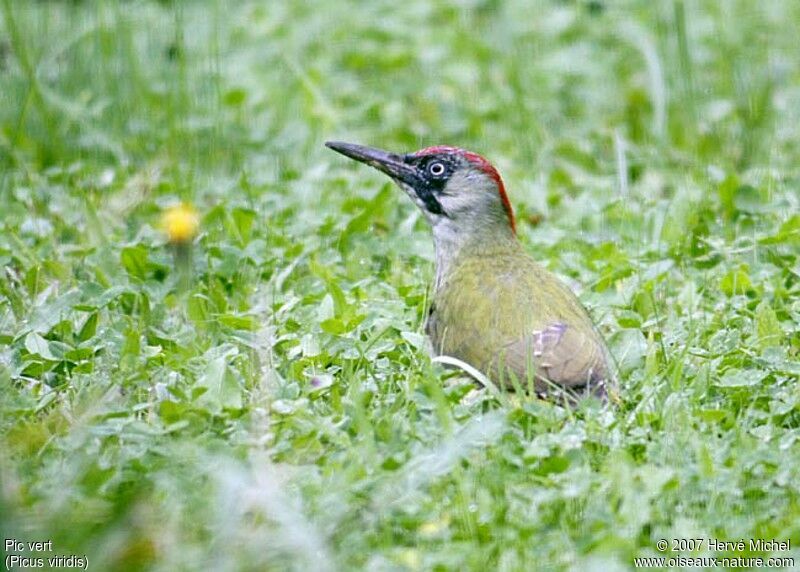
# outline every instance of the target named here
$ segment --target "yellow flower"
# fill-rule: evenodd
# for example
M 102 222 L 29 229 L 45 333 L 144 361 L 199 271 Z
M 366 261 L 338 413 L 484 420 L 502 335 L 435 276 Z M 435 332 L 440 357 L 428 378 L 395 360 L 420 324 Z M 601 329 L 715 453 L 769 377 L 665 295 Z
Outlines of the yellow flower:
M 197 233 L 199 226 L 199 216 L 193 207 L 187 203 L 181 203 L 166 210 L 162 216 L 161 225 L 168 237 L 170 242 L 175 243 L 186 243 L 192 240 Z

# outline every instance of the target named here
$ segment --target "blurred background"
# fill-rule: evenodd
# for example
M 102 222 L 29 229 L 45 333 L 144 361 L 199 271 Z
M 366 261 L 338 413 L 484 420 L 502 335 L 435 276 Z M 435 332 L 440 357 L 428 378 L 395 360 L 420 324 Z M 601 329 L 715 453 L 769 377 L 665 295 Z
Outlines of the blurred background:
M 458 141 L 503 159 L 524 173 L 541 167 L 567 141 L 573 141 L 572 155 L 596 155 L 598 161 L 613 153 L 615 136 L 627 142 L 632 165 L 643 158 L 743 166 L 783 160 L 791 139 L 788 126 L 797 121 L 796 6 L 790 2 L 722 2 L 478 1 L 448 2 L 435 6 L 415 2 L 332 5 L 322 2 L 14 2 L 3 2 L 4 35 L 0 55 L 4 164 L 44 167 L 76 159 L 129 165 L 157 159 L 193 167 L 253 170 L 274 177 L 301 155 L 315 157 L 321 140 L 334 134 L 361 140 L 377 138 L 373 127 L 381 125 L 380 139 L 388 146 L 413 148 L 432 140 Z M 653 149 L 675 150 L 666 158 Z
M 0 473 L 0 537 L 54 540 L 54 554 L 86 554 L 93 569 L 425 569 L 630 568 L 633 556 L 652 554 L 654 538 L 699 536 L 800 538 L 799 396 L 797 392 L 800 120 L 800 4 L 795 1 L 705 0 L 632 1 L 572 0 L 326 1 L 78 1 L 0 0 Z M 417 212 L 381 175 L 352 164 L 322 147 L 331 138 L 407 152 L 436 143 L 461 146 L 486 156 L 501 171 L 520 220 L 520 236 L 530 253 L 579 288 L 620 363 L 626 402 L 618 411 L 576 417 L 533 402 L 502 409 L 489 398 L 467 399 L 470 383 L 445 383 L 426 355 L 422 324 L 432 260 L 430 237 Z M 181 247 L 163 227 L 164 211 L 191 217 Z

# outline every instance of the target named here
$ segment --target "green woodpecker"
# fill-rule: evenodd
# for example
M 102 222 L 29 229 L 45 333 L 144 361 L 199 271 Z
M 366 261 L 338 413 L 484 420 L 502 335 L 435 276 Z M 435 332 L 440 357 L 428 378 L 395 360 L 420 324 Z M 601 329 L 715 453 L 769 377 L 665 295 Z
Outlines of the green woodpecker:
M 387 174 L 420 208 L 432 229 L 436 263 L 432 299 L 426 327 L 436 354 L 450 356 L 468 364 L 505 387 L 533 387 L 536 393 L 545 397 L 565 396 L 571 400 L 584 395 L 593 395 L 604 399 L 612 374 L 606 346 L 585 309 L 566 285 L 536 262 L 525 252 L 516 236 L 514 215 L 501 178 L 495 168 L 480 155 L 456 147 L 438 146 L 403 155 L 344 142 L 327 142 L 328 147 L 350 158 L 367 164 Z

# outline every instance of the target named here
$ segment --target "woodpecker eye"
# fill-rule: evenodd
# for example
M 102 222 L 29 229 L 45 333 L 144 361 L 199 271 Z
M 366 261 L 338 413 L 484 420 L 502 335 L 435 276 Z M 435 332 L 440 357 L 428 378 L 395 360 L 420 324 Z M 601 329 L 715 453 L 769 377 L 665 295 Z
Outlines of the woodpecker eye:
M 428 171 L 431 175 L 435 176 L 439 176 L 443 175 L 446 169 L 444 165 L 440 162 L 432 162 L 428 167 Z

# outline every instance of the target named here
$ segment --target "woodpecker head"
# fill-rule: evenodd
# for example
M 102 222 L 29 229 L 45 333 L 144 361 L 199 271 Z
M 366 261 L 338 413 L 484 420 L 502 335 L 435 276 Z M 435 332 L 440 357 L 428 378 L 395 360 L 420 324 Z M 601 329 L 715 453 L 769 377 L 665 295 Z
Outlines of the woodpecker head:
M 515 233 L 515 218 L 501 178 L 492 165 L 480 155 L 455 147 L 443 146 L 429 147 L 410 154 L 400 155 L 369 147 L 341 142 L 326 142 L 328 147 L 350 158 L 367 164 L 388 175 L 406 192 L 422 211 L 433 229 L 435 239 L 453 239 L 481 231 Z

